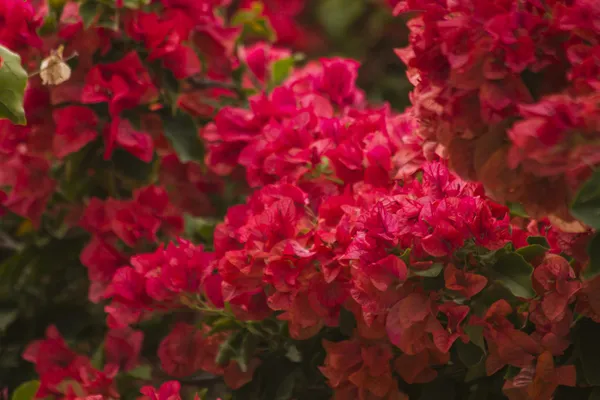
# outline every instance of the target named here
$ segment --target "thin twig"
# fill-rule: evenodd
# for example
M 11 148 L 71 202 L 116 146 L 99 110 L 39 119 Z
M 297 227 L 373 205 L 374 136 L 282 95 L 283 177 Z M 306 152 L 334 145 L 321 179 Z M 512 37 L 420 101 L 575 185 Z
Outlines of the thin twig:
M 17 251 L 19 251 L 23 249 L 24 245 L 15 241 L 7 234 L 3 231 L 0 231 L 0 247 Z
M 202 79 L 194 77 L 191 77 L 186 80 L 193 88 L 186 90 L 189 91 L 206 89 L 215 88 L 220 88 L 227 89 L 235 91 L 239 91 L 236 85 L 232 83 L 213 80 L 207 79 Z

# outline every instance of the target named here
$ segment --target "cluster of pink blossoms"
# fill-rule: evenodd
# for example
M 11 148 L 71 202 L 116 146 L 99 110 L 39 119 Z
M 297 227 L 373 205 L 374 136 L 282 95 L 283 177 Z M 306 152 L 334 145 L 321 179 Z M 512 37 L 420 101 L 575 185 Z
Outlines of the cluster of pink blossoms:
M 273 88 L 275 65 L 291 56 L 291 51 L 260 42 L 234 51 L 241 29 L 228 26 L 216 10 L 228 1 L 165 0 L 152 2 L 160 12 L 134 10 L 117 1 L 119 30 L 85 25 L 77 2 L 66 2 L 58 22 L 59 33 L 43 43 L 36 32 L 47 6 L 35 14 L 32 4 L 9 0 L 0 8 L 11 29 L 0 30 L 0 42 L 21 53 L 26 64 L 36 64 L 48 50 L 64 43 L 66 56 L 77 51 L 78 62 L 67 82 L 49 88 L 33 77 L 26 94 L 27 127 L 0 123 L 0 179 L 2 207 L 38 222 L 56 186 L 50 167 L 98 142 L 102 158 L 111 161 L 120 150 L 147 164 L 158 157 L 158 183 L 134 189 L 130 199 L 120 199 L 121 187 L 107 187 L 103 196 L 78 199 L 85 205 L 78 222 L 92 236 L 80 255 L 90 277 L 90 301 L 105 302 L 108 330 L 104 343 L 104 368 L 96 368 L 90 359 L 68 347 L 55 327 L 27 348 L 23 358 L 34 363 L 41 382 L 36 398 L 101 400 L 119 398 L 116 376 L 140 365 L 144 323 L 159 315 L 181 313 L 157 347 L 153 383 L 163 381 L 161 388 L 141 387 L 144 398 L 162 400 L 181 399 L 179 382 L 164 380 L 186 378 L 200 371 L 220 376 L 232 390 L 249 383 L 267 355 L 264 347 L 254 347 L 245 359 L 217 360 L 236 330 L 216 330 L 210 313 L 233 319 L 237 330 L 269 321 L 288 328 L 283 335 L 297 341 L 313 338 L 329 328 L 340 328 L 343 313 L 352 315 L 356 325 L 346 340 L 324 341 L 325 361 L 319 368 L 337 400 L 405 400 L 409 385 L 433 382 L 462 345 L 479 348 L 481 376 L 492 375 L 508 366 L 519 372 L 505 381 L 504 392 L 511 399 L 551 400 L 557 385 L 575 386 L 575 365 L 561 358 L 572 345 L 571 328 L 580 315 L 600 323 L 599 279 L 581 279 L 590 262 L 584 248 L 590 235 L 559 232 L 547 219 L 534 221 L 512 218 L 509 208 L 490 199 L 487 188 L 496 198 L 538 205 L 537 214 L 561 213 L 560 206 L 596 162 L 597 106 L 597 12 L 592 2 L 438 1 L 395 1 L 398 12 L 417 11 L 419 16 L 411 21 L 411 46 L 401 54 L 416 85 L 413 107 L 398 115 L 387 106 L 371 107 L 356 84 L 359 63 L 341 58 L 322 59 L 295 70 Z M 166 243 L 184 232 L 183 212 L 200 215 L 212 212 L 206 192 L 224 187 L 219 178 L 239 173 L 253 190 L 244 203 L 229 208 L 223 222 L 215 228 L 211 252 L 182 238 Z M 172 107 L 213 121 L 197 132 L 206 149 L 205 165 L 181 161 L 166 137 L 160 113 Z M 286 32 L 287 21 L 300 13 L 301 1 L 265 9 L 284 45 L 298 32 Z M 216 109 L 215 102 L 236 97 L 231 75 L 242 65 L 241 90 L 256 89 L 248 108 L 232 106 Z M 166 73 L 181 84 L 182 94 L 169 104 Z M 558 76 L 557 92 L 549 93 L 538 82 Z M 193 80 L 201 72 L 214 86 L 201 88 Z M 540 188 L 557 189 L 554 198 L 540 200 Z M 483 184 L 464 181 L 449 168 L 445 156 L 460 176 L 480 179 Z M 117 60 L 110 58 L 112 49 L 126 48 Z M 93 178 L 99 171 L 84 171 Z
M 417 115 L 422 122 L 420 135 L 440 143 L 446 148 L 452 167 L 463 177 L 480 181 L 501 201 L 521 202 L 535 216 L 554 214 L 561 219 L 569 219 L 567 207 L 574 194 L 599 162 L 598 129 L 600 110 L 597 92 L 600 85 L 600 10 L 595 0 L 459 1 L 407 0 L 398 2 L 395 9 L 396 15 L 411 12 L 409 46 L 396 52 L 408 67 L 408 75 L 415 88 L 411 96 Z
M 324 85 L 326 75 L 356 77 L 356 63 L 333 58 L 298 71 L 270 94 L 251 99 L 251 110 L 224 108 L 203 134 L 208 146 L 207 163 L 220 174 L 232 172 L 236 165 L 244 166 L 249 184 L 257 188 L 244 205 L 232 206 L 214 234 L 214 254 L 202 256 L 203 262 L 172 261 L 193 257 L 188 243 L 132 258 L 132 266 L 120 269 L 111 283 L 114 305 L 130 307 L 120 315 L 157 309 L 162 299 L 179 301 L 178 307 L 189 305 L 190 300 L 181 293 L 200 295 L 201 303 L 220 309 L 226 304 L 238 320 L 255 321 L 274 317 L 287 322 L 292 339 L 308 339 L 327 327 L 338 327 L 342 308 L 353 312 L 358 326 L 352 341 L 325 345 L 328 355 L 322 371 L 339 399 L 365 398 L 404 399 L 394 377 L 396 373 L 407 383 L 429 382 L 438 375 L 435 368 L 450 361 L 450 350 L 457 341 L 469 344 L 472 329 L 481 329 L 489 353 L 484 366 L 490 375 L 507 365 L 527 369 L 539 364 L 562 354 L 570 344 L 568 336 L 574 315 L 569 305 L 577 300 L 577 311 L 594 318 L 598 306 L 577 276 L 585 262 L 585 254 L 572 266 L 559 253 L 570 250 L 579 236 L 556 232 L 544 220 L 519 227 L 518 220 L 511 220 L 508 208 L 489 200 L 480 184 L 464 182 L 449 171 L 443 162 L 437 161 L 436 147 L 420 140 L 412 109 L 398 116 L 385 109 L 368 109 L 353 84 L 345 80 L 343 85 Z M 498 279 L 478 255 L 500 252 L 512 241 L 514 248 L 529 250 L 528 236 L 543 236 L 550 247 L 528 260 L 532 268 L 532 293 L 518 296 L 525 306 L 517 309 L 505 300 L 495 301 L 480 312 L 481 293 Z M 160 351 L 162 367 L 170 371 L 173 365 L 194 365 L 197 370 L 204 357 Z M 525 334 L 507 318 L 514 313 L 535 323 L 535 331 Z M 176 326 L 160 347 L 168 348 L 187 326 Z M 573 365 L 564 368 L 561 384 L 574 385 Z M 428 278 L 438 276 L 443 280 L 428 288 Z M 527 390 L 527 386 L 514 388 L 509 380 L 505 390 Z

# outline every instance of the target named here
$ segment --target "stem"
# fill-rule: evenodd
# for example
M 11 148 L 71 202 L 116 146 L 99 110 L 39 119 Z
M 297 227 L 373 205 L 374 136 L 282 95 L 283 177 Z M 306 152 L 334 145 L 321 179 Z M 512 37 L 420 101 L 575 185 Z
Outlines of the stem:
M 223 82 L 209 79 L 203 79 L 195 77 L 191 77 L 186 80 L 193 87 L 185 91 L 191 91 L 201 89 L 220 88 L 232 90 L 238 92 L 239 90 L 235 84 L 227 82 Z
M 19 251 L 23 249 L 24 245 L 15 241 L 7 234 L 3 231 L 0 231 L 0 247 L 17 251 Z

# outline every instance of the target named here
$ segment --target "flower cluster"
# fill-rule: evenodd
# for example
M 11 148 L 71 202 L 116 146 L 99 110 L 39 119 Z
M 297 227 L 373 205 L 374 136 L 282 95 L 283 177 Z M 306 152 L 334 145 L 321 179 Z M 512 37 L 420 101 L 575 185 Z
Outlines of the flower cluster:
M 104 356 L 106 360 L 105 368 L 101 369 L 94 367 L 90 359 L 73 351 L 66 344 L 56 327 L 50 326 L 47 330 L 45 339 L 36 341 L 30 344 L 23 355 L 25 359 L 35 364 L 36 370 L 40 377 L 40 385 L 36 395 L 40 398 L 55 396 L 66 398 L 90 398 L 90 396 L 98 396 L 102 398 L 119 398 L 115 378 L 119 370 L 128 371 L 137 365 L 143 337 L 143 332 L 131 330 L 110 331 L 105 338 Z
M 595 1 L 476 1 L 444 2 L 424 0 L 399 1 L 395 9 L 396 15 L 414 11 L 416 16 L 408 24 L 410 29 L 409 46 L 396 52 L 408 67 L 408 76 L 415 85 L 411 98 L 422 124 L 421 135 L 440 143 L 445 147 L 452 166 L 462 177 L 480 181 L 501 201 L 521 202 L 533 216 L 555 215 L 559 219 L 570 220 L 567 209 L 570 200 L 598 162 L 598 123 L 600 116 L 597 93 L 600 67 L 599 55 L 600 15 Z
M 97 301 L 104 296 L 103 292 L 107 284 L 111 282 L 116 271 L 127 262 L 130 254 L 144 248 L 144 244 L 151 245 L 158 241 L 157 234 L 161 233 L 168 236 L 180 234 L 183 229 L 183 220 L 178 209 L 170 205 L 167 191 L 154 185 L 135 191 L 133 199 L 127 201 L 110 198 L 105 201 L 95 198 L 91 198 L 81 218 L 80 225 L 93 235 L 81 254 L 81 263 L 88 268 L 88 274 L 91 282 L 90 291 L 90 301 Z M 127 248 L 130 252 L 123 252 Z
M 304 1 L 231 2 L 226 0 L 72 1 L 41 3 L 39 10 L 27 2 L 8 0 L 0 7 L 0 43 L 19 53 L 27 67 L 49 57 L 71 75 L 48 82 L 49 70 L 31 78 L 25 95 L 26 127 L 0 120 L 0 212 L 18 221 L 15 235 L 27 240 L 13 245 L 15 252 L 33 249 L 35 261 L 46 243 L 75 242 L 89 279 L 88 296 L 94 317 L 102 315 L 106 327 L 87 343 L 52 326 L 22 353 L 40 378 L 35 398 L 109 400 L 141 393 L 146 400 L 178 400 L 198 390 L 202 379 L 222 381 L 239 398 L 312 398 L 311 389 L 338 399 L 402 400 L 425 397 L 429 389 L 450 386 L 459 398 L 475 398 L 480 388 L 495 387 L 511 399 L 552 400 L 558 386 L 577 386 L 588 396 L 586 385 L 600 381 L 585 352 L 600 324 L 599 269 L 592 231 L 566 217 L 566 204 L 599 162 L 597 140 L 599 115 L 598 9 L 592 1 L 388 1 L 398 13 L 413 12 L 409 48 L 398 51 L 414 84 L 413 106 L 398 114 L 388 104 L 373 106 L 357 84 L 359 62 L 341 57 L 323 58 L 296 68 L 297 57 L 284 45 L 306 45 L 308 34 L 290 22 L 301 13 Z M 272 28 L 273 44 L 254 39 Z M 92 358 L 89 345 L 101 345 Z M 534 219 L 514 207 L 520 203 Z M 37 261 L 23 267 L 30 272 Z

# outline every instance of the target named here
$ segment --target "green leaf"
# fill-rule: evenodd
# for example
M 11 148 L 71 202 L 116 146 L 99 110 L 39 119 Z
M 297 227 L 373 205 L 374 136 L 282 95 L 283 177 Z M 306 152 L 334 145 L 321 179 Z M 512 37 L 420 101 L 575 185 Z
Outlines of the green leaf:
M 146 5 L 150 4 L 151 0 L 124 0 L 123 4 L 126 8 L 133 9 L 139 9 Z
M 317 12 L 317 16 L 321 24 L 326 30 L 328 34 L 336 38 L 341 38 L 348 33 L 351 24 L 357 20 L 365 12 L 366 2 L 363 0 L 320 0 Z
M 204 400 L 208 393 L 208 388 L 204 388 L 196 392 L 197 395 L 200 400 Z
M 455 399 L 456 395 L 454 383 L 451 379 L 440 377 L 434 381 L 424 385 L 419 400 L 437 400 L 442 399 L 447 400 L 451 400 Z
M 467 334 L 471 342 L 481 349 L 484 353 L 486 350 L 485 344 L 483 336 L 483 326 L 478 326 L 468 325 L 464 327 L 465 334 Z
M 529 236 L 526 240 L 528 244 L 533 245 L 539 245 L 547 249 L 550 249 L 550 246 L 548 242 L 546 237 L 542 236 Z
M 596 233 L 592 238 L 589 243 L 587 249 L 588 254 L 590 259 L 588 264 L 586 268 L 582 271 L 582 276 L 586 281 L 593 278 L 600 274 L 600 233 Z
M 30 400 L 34 399 L 36 393 L 40 385 L 40 382 L 36 380 L 32 380 L 24 383 L 19 386 L 12 395 L 11 400 Z
M 600 325 L 588 319 L 582 319 L 578 325 L 578 340 L 574 341 L 577 343 L 585 379 L 591 385 L 596 386 L 600 386 L 600 342 L 598 339 L 600 336 Z
M 139 182 L 149 183 L 153 171 L 154 165 L 158 158 L 155 152 L 153 160 L 149 163 L 143 161 L 121 148 L 116 148 L 113 153 L 111 160 L 114 164 L 116 170 L 121 177 Z
M 223 366 L 227 364 L 231 359 L 235 357 L 241 343 L 242 343 L 243 337 L 241 332 L 236 332 L 228 337 L 227 340 L 222 343 L 221 344 L 215 360 L 216 364 Z
M 506 370 L 504 376 L 505 380 L 509 380 L 514 378 L 521 372 L 521 368 L 510 365 L 509 365 Z
M 179 158 L 182 162 L 197 161 L 202 161 L 204 150 L 198 134 L 198 129 L 194 121 L 190 115 L 178 111 L 175 115 L 167 115 L 163 113 L 164 134 L 173 147 Z
M 233 330 L 240 327 L 239 323 L 235 320 L 228 317 L 222 317 L 213 323 L 210 331 L 207 336 L 210 336 L 216 333 Z
M 132 377 L 139 379 L 146 380 L 150 380 L 152 377 L 152 367 L 149 365 L 141 365 L 129 371 L 128 372 L 127 374 Z
M 485 360 L 482 360 L 477 364 L 468 368 L 464 379 L 466 383 L 467 382 L 470 382 L 485 376 L 487 375 L 485 365 Z
M 89 28 L 92 25 L 98 14 L 100 9 L 100 4 L 95 1 L 97 0 L 88 0 L 79 5 L 79 13 L 82 19 L 85 29 Z
M 4 332 L 17 318 L 18 316 L 18 310 L 14 309 L 10 310 L 1 310 L 0 313 L 0 333 Z
M 236 26 L 242 26 L 242 34 L 240 38 L 242 41 L 246 38 L 255 36 L 266 39 L 273 43 L 276 39 L 276 33 L 268 19 L 262 15 L 263 9 L 262 3 L 255 1 L 250 9 L 241 9 L 231 18 L 231 25 Z
M 294 392 L 296 386 L 299 381 L 300 375 L 302 375 L 302 371 L 298 368 L 291 373 L 286 376 L 281 382 L 277 388 L 274 400 L 289 400 L 293 398 Z
M 594 172 L 591 178 L 582 185 L 575 197 L 571 205 L 571 213 L 572 215 L 586 224 L 596 229 L 600 229 L 600 168 Z
M 93 367 L 99 370 L 102 370 L 104 365 L 104 343 L 102 343 L 96 350 L 93 355 L 91 359 L 91 363 Z
M 418 276 L 431 278 L 439 276 L 444 266 L 440 263 L 434 263 L 429 269 L 425 270 L 417 270 L 411 269 L 410 271 L 411 275 L 415 275 Z
M 523 298 L 532 298 L 536 295 L 532 285 L 532 279 L 533 267 L 520 254 L 514 253 L 508 253 L 499 259 L 493 267 L 492 279 L 500 283 L 512 292 L 515 296 Z
M 344 308 L 343 307 L 340 311 L 339 324 L 339 328 L 341 333 L 349 337 L 353 335 L 354 330 L 357 325 L 356 320 L 354 314 L 350 311 Z
M 471 367 L 476 365 L 483 360 L 485 354 L 482 349 L 475 344 L 471 342 L 465 343 L 461 340 L 457 340 L 454 345 L 456 348 L 459 357 L 465 366 Z
M 511 215 L 514 216 L 524 218 L 529 218 L 529 216 L 522 205 L 523 204 L 517 203 L 508 203 L 509 210 Z
M 544 256 L 549 249 L 538 244 L 531 244 L 533 245 L 526 246 L 516 250 L 516 254 L 517 253 L 522 256 L 525 260 L 530 261 L 540 257 Z
M 280 85 L 290 74 L 294 66 L 295 62 L 295 57 L 289 57 L 278 60 L 271 64 L 270 82 L 269 86 L 271 89 Z
M 235 352 L 237 353 L 235 359 L 238 363 L 242 372 L 247 372 L 250 360 L 254 354 L 255 351 L 258 344 L 258 337 L 249 333 L 244 336 L 239 351 Z
M 0 119 L 8 119 L 15 124 L 24 125 L 27 123 L 23 105 L 25 88 L 27 84 L 28 74 L 22 66 L 20 56 L 3 46 L 0 46 L 0 60 L 2 60 L 0 71 Z

